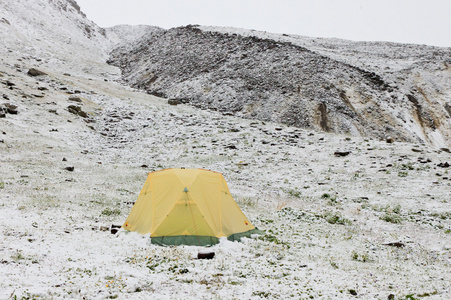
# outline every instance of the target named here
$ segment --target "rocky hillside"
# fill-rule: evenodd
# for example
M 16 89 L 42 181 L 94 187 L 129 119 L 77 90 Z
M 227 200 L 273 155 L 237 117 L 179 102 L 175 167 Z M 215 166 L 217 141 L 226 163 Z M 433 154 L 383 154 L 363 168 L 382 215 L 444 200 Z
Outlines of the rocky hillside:
M 134 87 L 145 90 L 151 94 L 174 99 L 202 108 L 215 110 L 240 116 L 325 131 L 383 138 L 392 137 L 398 140 L 430 143 L 437 146 L 451 145 L 451 63 L 450 59 L 451 49 L 413 45 L 404 45 L 389 43 L 355 43 L 339 40 L 313 39 L 297 36 L 273 35 L 251 31 L 191 26 L 167 30 L 151 31 L 132 46 L 120 47 L 113 51 L 109 62 L 121 68 L 124 81 Z

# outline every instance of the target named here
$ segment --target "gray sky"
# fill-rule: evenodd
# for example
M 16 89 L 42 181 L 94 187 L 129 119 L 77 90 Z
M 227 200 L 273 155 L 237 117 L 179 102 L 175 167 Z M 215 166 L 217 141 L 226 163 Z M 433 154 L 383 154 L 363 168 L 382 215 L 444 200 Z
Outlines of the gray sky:
M 226 0 L 76 0 L 88 17 L 102 27 L 106 27 L 122 24 L 145 24 L 168 28 L 191 24 L 222 26 L 261 30 L 276 33 L 296 34 L 314 37 L 334 37 L 362 41 L 391 41 L 395 42 L 424 44 L 451 47 L 451 0 Z

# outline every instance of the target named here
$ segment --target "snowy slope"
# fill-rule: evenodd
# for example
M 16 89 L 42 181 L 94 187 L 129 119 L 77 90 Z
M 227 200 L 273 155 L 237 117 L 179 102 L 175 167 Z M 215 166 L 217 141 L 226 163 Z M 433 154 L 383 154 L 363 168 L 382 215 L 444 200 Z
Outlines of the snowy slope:
M 107 68 L 104 63 L 107 58 L 107 50 L 111 45 L 105 34 L 105 30 L 86 18 L 75 1 L 71 0 L 29 0 L 25 1 L 7 0 L 2 0 L 0 14 L 0 42 L 0 52 L 2 56 L 13 55 L 36 66 L 48 66 L 71 73 L 94 73 L 107 76 L 109 72 L 116 73 L 115 68 Z

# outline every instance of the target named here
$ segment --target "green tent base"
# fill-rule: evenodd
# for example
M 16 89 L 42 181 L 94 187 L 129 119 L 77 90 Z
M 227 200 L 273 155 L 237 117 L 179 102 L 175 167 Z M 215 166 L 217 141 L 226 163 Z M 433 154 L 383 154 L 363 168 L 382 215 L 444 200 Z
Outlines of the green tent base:
M 204 246 L 211 246 L 219 243 L 219 238 L 210 236 L 181 235 L 177 236 L 171 236 L 151 237 L 151 244 L 163 246 L 183 245 Z M 259 234 L 263 235 L 265 233 L 255 228 L 245 232 L 237 233 L 227 237 L 228 240 L 233 241 L 240 241 L 242 237 L 250 238 L 252 234 Z

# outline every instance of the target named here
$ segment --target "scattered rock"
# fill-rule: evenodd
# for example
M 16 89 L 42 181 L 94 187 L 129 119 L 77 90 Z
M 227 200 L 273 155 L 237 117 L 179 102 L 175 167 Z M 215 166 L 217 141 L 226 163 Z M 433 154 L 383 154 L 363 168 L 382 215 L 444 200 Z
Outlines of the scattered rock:
M 172 105 L 176 105 L 180 104 L 180 101 L 176 99 L 169 99 L 168 102 L 168 104 Z
M 74 170 L 74 166 L 69 166 L 64 169 L 71 172 L 75 171 Z
M 65 76 L 71 76 L 71 74 L 67 73 L 62 74 Z
M 109 226 L 100 226 L 100 229 L 98 230 L 103 231 L 109 231 L 110 230 Z
M 40 86 L 42 87 L 38 87 L 37 89 L 41 91 L 45 91 L 49 89 L 45 87 Z
M 68 111 L 73 114 L 78 115 L 84 118 L 88 117 L 87 116 L 87 113 L 82 110 L 80 106 L 71 105 L 69 106 L 68 107 Z
M 46 73 L 41 71 L 34 68 L 32 68 L 28 70 L 27 74 L 31 76 L 43 76 L 48 74 Z
M 62 161 L 67 161 L 67 159 L 65 158 L 63 158 Z
M 382 244 L 384 245 L 396 247 L 405 247 L 405 244 L 401 242 L 391 242 L 387 243 Z
M 139 167 L 145 168 L 148 168 L 148 165 L 144 164 Z
M 451 153 L 451 150 L 448 148 L 440 148 L 440 150 L 448 153 Z
M 438 167 L 445 168 L 449 168 L 450 166 L 451 165 L 447 162 L 443 163 L 441 163 L 437 164 Z
M 199 252 L 197 256 L 198 259 L 213 259 L 215 255 L 215 252 Z
M 349 293 L 354 296 L 357 296 L 357 292 L 353 289 L 349 289 Z
M 390 300 L 394 300 L 395 298 L 394 294 L 389 294 L 387 299 Z
M 394 139 L 390 137 L 389 136 L 386 140 L 386 142 L 392 144 L 390 143 L 394 143 Z
M 334 154 L 336 157 L 344 157 L 350 154 L 352 152 L 348 151 L 335 151 Z
M 111 225 L 111 234 L 116 234 L 122 226 L 120 225 L 113 225 L 115 224 Z
M 415 148 L 410 149 L 414 152 L 420 153 L 421 151 L 422 153 L 422 150 Z
M 10 81 L 6 81 L 5 85 L 6 84 L 8 87 L 12 87 L 16 85 L 14 83 Z
M 18 114 L 17 106 L 9 103 L 4 103 L 3 106 L 3 110 L 5 113 L 14 114 Z
M 2 19 L 1 17 L 0 22 L 4 23 L 8 25 L 11 25 L 9 21 L 7 19 L 3 18 Z
M 72 96 L 68 98 L 69 101 L 78 102 L 82 102 L 82 99 L 76 96 Z

